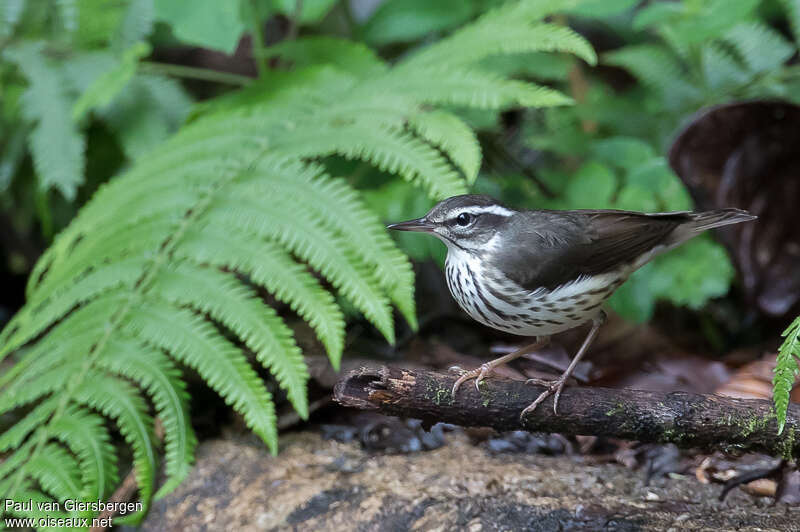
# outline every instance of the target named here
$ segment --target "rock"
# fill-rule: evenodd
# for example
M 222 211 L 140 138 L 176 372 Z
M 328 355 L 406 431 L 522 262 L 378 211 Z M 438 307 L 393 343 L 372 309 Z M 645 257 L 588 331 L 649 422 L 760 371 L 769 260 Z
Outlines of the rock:
M 782 505 L 766 506 L 765 501 L 736 490 L 723 502 L 717 501 L 720 485 L 703 485 L 692 477 L 655 479 L 646 487 L 643 474 L 614 464 L 590 465 L 575 457 L 517 453 L 494 453 L 470 443 L 463 433 L 447 434 L 447 445 L 431 451 L 408 454 L 368 453 L 358 443 L 324 440 L 314 432 L 301 432 L 282 436 L 280 455 L 271 457 L 262 444 L 250 439 L 242 441 L 216 440 L 203 443 L 198 450 L 197 464 L 189 477 L 175 492 L 154 504 L 142 530 L 303 530 L 326 531 L 357 530 L 552 530 L 577 529 L 644 530 L 689 529 L 789 529 L 797 525 L 800 509 Z

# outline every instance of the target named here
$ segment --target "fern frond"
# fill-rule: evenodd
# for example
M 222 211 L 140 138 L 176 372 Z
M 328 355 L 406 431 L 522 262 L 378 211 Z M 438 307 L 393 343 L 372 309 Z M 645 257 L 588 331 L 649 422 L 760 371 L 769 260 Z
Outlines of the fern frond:
M 89 500 L 103 500 L 112 492 L 118 481 L 115 450 L 110 441 L 110 436 L 102 417 L 79 408 L 69 407 L 66 412 L 49 424 L 48 429 L 53 438 L 59 440 L 73 452 L 78 460 L 81 477 L 81 489 L 80 496 Z
M 270 394 L 241 351 L 220 335 L 213 326 L 188 310 L 176 308 L 154 300 L 146 300 L 138 303 L 135 310 L 128 315 L 123 327 L 129 334 L 150 345 L 166 350 L 175 358 L 196 370 L 211 387 L 230 405 L 242 414 L 248 426 L 268 444 L 274 454 L 277 450 L 277 434 L 275 426 L 276 420 L 273 401 Z
M 48 492 L 58 500 L 68 499 L 82 492 L 80 470 L 77 461 L 66 449 L 54 443 L 50 443 L 44 446 L 40 452 L 26 463 L 23 470 L 29 477 L 38 481 L 44 490 Z
M 111 291 L 103 296 L 91 301 L 70 314 L 60 322 L 41 340 L 24 352 L 19 362 L 0 376 L 0 386 L 14 387 L 23 385 L 27 378 L 36 377 L 43 371 L 63 361 L 76 352 L 87 353 L 97 339 L 97 329 L 104 329 L 110 322 L 110 315 L 125 302 L 120 293 Z
M 41 518 L 64 519 L 71 517 L 68 513 L 61 511 L 56 511 L 48 509 L 44 505 L 53 501 L 53 497 L 45 494 L 26 485 L 20 488 L 19 495 L 14 499 L 20 501 L 34 501 L 30 509 L 20 510 L 19 511 L 11 509 L 9 513 L 15 516 L 33 518 L 35 521 Z M 4 493 L 8 493 L 6 485 L 0 484 L 0 492 Z M 53 526 L 52 528 L 42 528 L 42 530 L 58 530 Z
M 592 64 L 596 63 L 596 55 L 590 44 L 582 37 L 567 27 L 545 23 L 531 24 L 538 16 L 526 13 L 527 9 L 522 3 L 515 3 L 483 16 L 475 22 L 451 36 L 428 47 L 406 60 L 400 68 L 418 68 L 422 66 L 434 64 L 455 66 L 475 63 L 491 55 L 546 51 L 553 51 L 567 52 L 577 56 Z
M 94 265 L 109 259 L 127 256 L 133 254 L 140 255 L 147 250 L 152 250 L 165 240 L 180 223 L 182 215 L 176 212 L 159 213 L 144 220 L 134 218 L 131 222 L 99 228 L 94 232 L 95 238 L 78 242 L 69 256 L 69 261 L 54 260 L 49 274 L 39 285 L 39 290 L 49 291 L 73 281 Z
M 30 299 L 28 305 L 14 317 L 0 337 L 0 343 L 5 344 L 0 355 L 9 352 L 35 337 L 75 307 L 94 298 L 98 295 L 116 288 L 132 286 L 141 274 L 141 260 L 137 258 L 127 258 L 89 272 L 72 283 L 49 294 L 43 291 L 37 292 L 37 297 Z
M 416 68 L 414 76 L 405 75 L 401 69 L 387 79 L 390 84 L 403 83 L 402 94 L 419 102 L 429 104 L 457 106 L 484 109 L 500 109 L 514 106 L 525 107 L 546 107 L 570 104 L 572 100 L 556 90 L 526 82 L 505 79 L 490 73 L 474 69 L 460 69 L 449 66 Z
M 726 49 L 715 42 L 711 42 L 704 45 L 701 50 L 701 67 L 705 81 L 711 90 L 719 90 L 731 86 L 739 86 L 747 82 L 752 77 L 735 58 Z
M 157 280 L 152 289 L 165 299 L 180 305 L 187 305 L 194 309 L 208 314 L 234 333 L 255 353 L 257 358 L 274 375 L 301 417 L 305 419 L 308 415 L 308 405 L 306 395 L 306 385 L 308 374 L 300 351 L 293 339 L 292 332 L 269 306 L 263 303 L 253 292 L 234 277 L 217 270 L 195 266 L 188 263 L 178 263 L 168 268 Z
M 49 419 L 49 418 L 56 409 L 58 403 L 57 398 L 52 397 L 47 400 L 40 403 L 21 420 L 3 433 L 0 437 L 0 453 L 12 448 L 17 448 L 32 431 Z
M 110 340 L 107 348 L 97 361 L 98 367 L 125 377 L 138 384 L 148 392 L 164 428 L 166 481 L 156 494 L 157 499 L 173 490 L 188 474 L 194 461 L 194 451 L 197 441 L 189 419 L 188 396 L 185 383 L 181 379 L 181 373 L 168 357 L 161 352 L 142 345 L 129 338 L 116 337 Z
M 291 309 L 310 324 L 327 350 L 333 366 L 338 369 L 344 342 L 344 318 L 333 298 L 303 266 L 293 260 L 291 256 L 277 245 L 254 234 L 226 232 L 214 225 L 194 226 L 184 235 L 181 246 L 176 251 L 176 257 L 193 260 L 198 263 L 231 269 L 248 276 L 251 281 L 264 288 L 278 300 L 289 305 Z
M 753 21 L 741 23 L 727 31 L 724 38 L 741 56 L 745 64 L 753 72 L 766 72 L 774 70 L 780 67 L 794 54 L 795 48 L 779 33 L 762 23 Z
M 394 342 L 394 330 L 388 298 L 384 295 L 371 272 L 362 264 L 341 251 L 349 247 L 342 238 L 325 231 L 320 227 L 294 218 L 293 211 L 275 202 L 265 206 L 244 195 L 218 202 L 205 216 L 203 221 L 232 232 L 244 231 L 256 233 L 262 238 L 277 240 L 289 250 L 317 270 L 367 317 L 390 342 Z
M 701 92 L 686 79 L 686 73 L 684 67 L 675 55 L 666 48 L 658 45 L 643 44 L 628 46 L 605 54 L 603 58 L 604 62 L 616 66 L 627 69 L 644 84 L 664 94 L 666 99 L 671 102 L 699 99 Z
M 315 222 L 331 228 L 343 238 L 351 253 L 373 269 L 376 278 L 409 323 L 415 325 L 415 314 L 413 292 L 413 272 L 405 256 L 399 251 L 383 229 L 376 215 L 367 208 L 354 191 L 340 180 L 333 179 L 323 173 L 322 168 L 297 163 L 278 165 L 268 159 L 264 159 L 253 168 L 253 175 L 237 184 L 233 193 L 255 194 L 282 198 L 286 208 L 295 209 L 296 216 L 302 216 L 310 224 Z M 308 215 L 303 214 L 308 209 Z
M 17 481 L 16 477 L 11 475 L 27 462 L 36 446 L 37 441 L 29 437 L 17 450 L 6 457 L 0 464 L 0 478 L 5 479 L 0 482 L 0 493 L 13 493 L 12 485 Z M 24 486 L 25 482 L 22 481 L 17 484 L 21 487 Z
M 156 458 L 153 442 L 153 421 L 148 412 L 147 405 L 135 388 L 125 381 L 96 370 L 88 370 L 85 377 L 93 384 L 76 389 L 74 393 L 75 402 L 98 411 L 115 420 L 120 432 L 133 451 L 133 465 L 143 507 L 141 514 L 146 513 L 153 492 Z
M 798 316 L 781 335 L 785 338 L 779 349 L 776 366 L 774 371 L 775 375 L 773 379 L 773 398 L 778 424 L 778 434 L 781 434 L 785 425 L 790 393 L 794 385 L 796 377 L 800 371 L 800 316 Z
M 472 129 L 456 115 L 444 111 L 437 110 L 417 113 L 409 117 L 409 126 L 423 138 L 442 149 L 459 168 L 463 173 L 468 184 L 473 184 L 477 177 L 481 163 L 481 148 L 476 135 Z
M 57 390 L 63 389 L 67 384 L 72 374 L 76 373 L 80 367 L 80 361 L 72 360 L 60 366 L 49 370 L 30 379 L 25 386 L 19 385 L 5 389 L 0 396 L 0 413 L 4 413 L 32 402 Z
M 430 146 L 402 129 L 380 125 L 376 126 L 357 121 L 349 124 L 345 124 L 323 136 L 316 132 L 308 129 L 296 130 L 287 133 L 276 147 L 279 153 L 296 153 L 303 157 L 311 157 L 338 154 L 350 159 L 366 160 L 381 170 L 399 175 L 408 181 L 420 183 L 432 197 L 438 199 L 466 193 L 466 186 L 445 158 Z

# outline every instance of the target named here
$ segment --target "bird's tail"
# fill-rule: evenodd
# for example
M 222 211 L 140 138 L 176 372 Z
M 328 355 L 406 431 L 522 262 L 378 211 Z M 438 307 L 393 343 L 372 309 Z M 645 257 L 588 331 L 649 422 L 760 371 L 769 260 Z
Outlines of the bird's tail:
M 691 213 L 692 221 L 685 226 L 690 232 L 699 233 L 714 228 L 723 226 L 757 219 L 757 217 L 744 210 L 733 208 L 722 209 L 695 213 Z

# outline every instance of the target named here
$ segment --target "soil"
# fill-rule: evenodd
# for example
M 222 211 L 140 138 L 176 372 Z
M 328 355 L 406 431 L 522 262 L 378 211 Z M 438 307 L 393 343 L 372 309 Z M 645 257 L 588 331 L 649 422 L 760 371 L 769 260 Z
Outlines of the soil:
M 652 479 L 646 486 L 643 472 L 614 464 L 592 464 L 580 455 L 549 456 L 529 453 L 495 453 L 485 445 L 476 445 L 461 431 L 446 433 L 446 444 L 431 451 L 397 454 L 364 450 L 357 441 L 343 442 L 323 439 L 318 432 L 308 430 L 282 435 L 279 456 L 271 457 L 264 446 L 252 437 L 238 440 L 220 439 L 203 442 L 198 449 L 197 464 L 189 477 L 175 492 L 155 503 L 141 530 L 312 530 L 316 531 L 463 530 L 799 530 L 800 508 L 772 502 L 771 498 L 755 497 L 735 488 L 724 501 L 719 501 L 720 484 L 701 484 L 694 476 L 675 475 Z

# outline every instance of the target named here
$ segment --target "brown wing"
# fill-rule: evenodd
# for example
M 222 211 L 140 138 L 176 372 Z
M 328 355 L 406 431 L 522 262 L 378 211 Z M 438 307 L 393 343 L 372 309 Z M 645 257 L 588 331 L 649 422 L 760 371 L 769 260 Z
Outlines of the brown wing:
M 505 243 L 493 258 L 511 280 L 529 290 L 541 287 L 551 289 L 574 280 L 583 275 L 594 275 L 610 271 L 633 262 L 639 257 L 659 245 L 671 243 L 670 236 L 676 228 L 692 219 L 690 213 L 643 214 L 634 212 L 586 210 L 582 211 L 527 211 L 516 214 L 507 222 L 512 230 L 506 233 L 516 235 L 513 240 Z

